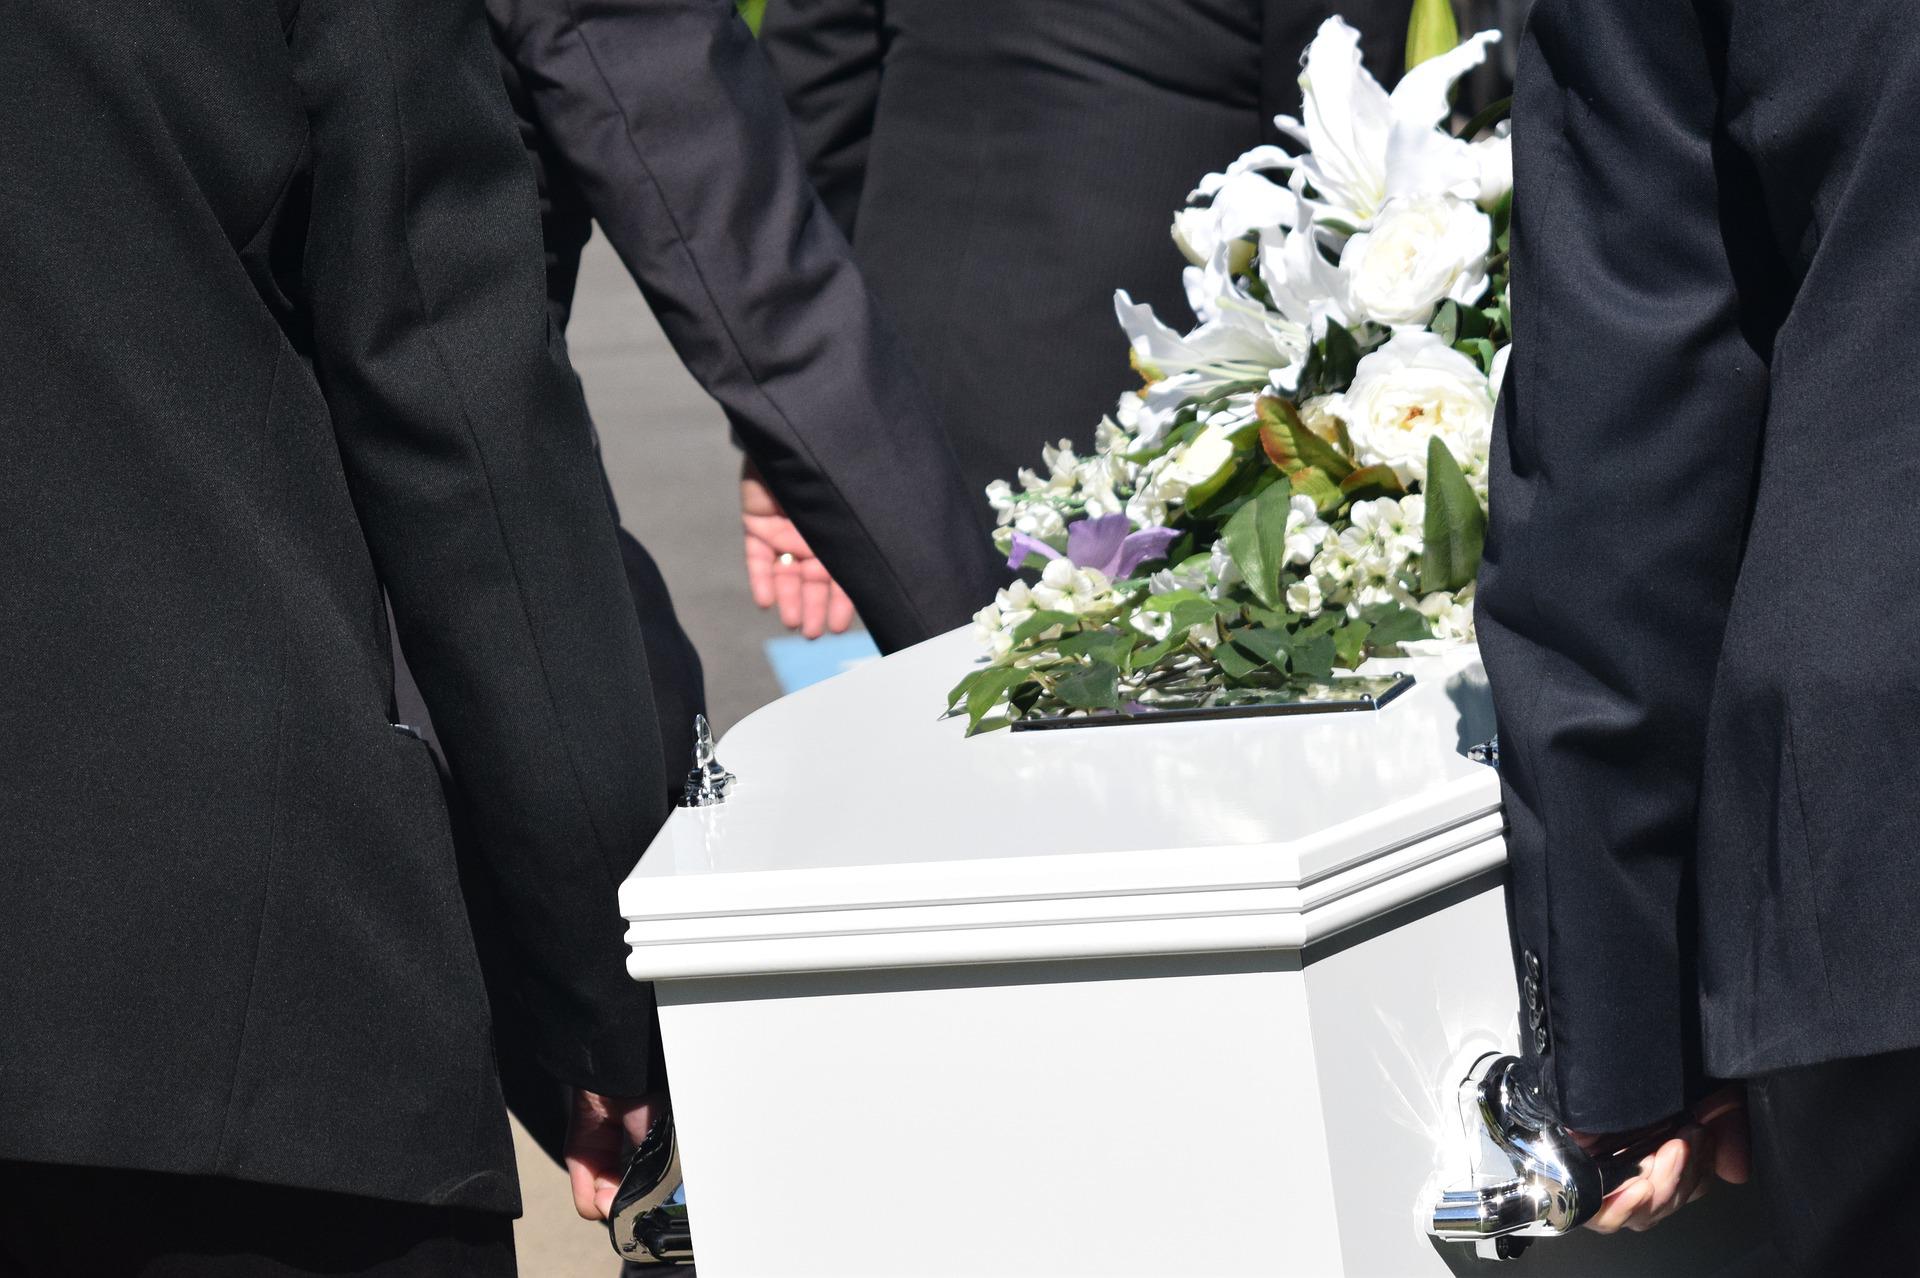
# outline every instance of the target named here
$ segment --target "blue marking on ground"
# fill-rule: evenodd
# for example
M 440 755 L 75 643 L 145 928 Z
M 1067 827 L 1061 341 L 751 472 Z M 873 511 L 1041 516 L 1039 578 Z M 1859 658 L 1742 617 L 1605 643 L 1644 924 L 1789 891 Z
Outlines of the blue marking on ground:
M 783 693 L 789 694 L 847 671 L 880 655 L 869 634 L 863 630 L 855 630 L 842 635 L 827 635 L 814 641 L 798 636 L 766 640 L 765 653 Z

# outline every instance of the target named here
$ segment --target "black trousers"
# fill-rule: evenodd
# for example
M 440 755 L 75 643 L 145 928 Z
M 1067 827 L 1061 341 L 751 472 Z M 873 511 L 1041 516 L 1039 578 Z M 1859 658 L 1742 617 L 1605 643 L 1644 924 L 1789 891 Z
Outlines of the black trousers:
M 314 1276 L 376 1275 L 380 1278 L 513 1278 L 516 1273 L 511 1218 L 465 1209 L 437 1208 L 213 1178 L 25 1163 L 0 1163 L 0 1276 L 7 1278 L 304 1278 Z
M 1795 1069 L 1752 1080 L 1749 1085 L 1756 1181 L 1774 1225 L 1777 1250 L 1794 1272 L 1806 1278 L 1888 1278 L 1920 1275 L 1920 1051 L 1907 1051 Z

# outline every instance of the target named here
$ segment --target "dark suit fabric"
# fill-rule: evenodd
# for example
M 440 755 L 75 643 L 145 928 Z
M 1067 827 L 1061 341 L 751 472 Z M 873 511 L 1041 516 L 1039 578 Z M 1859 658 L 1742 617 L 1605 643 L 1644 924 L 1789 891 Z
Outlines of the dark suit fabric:
M 1920 34 L 1908 5 L 1876 0 L 1839 9 L 1768 0 L 1545 0 L 1534 8 L 1521 52 L 1515 133 L 1514 350 L 1495 438 L 1490 534 L 1480 596 L 1480 632 L 1502 730 L 1517 947 L 1538 960 L 1546 1076 L 1569 1123 L 1593 1130 L 1625 1129 L 1680 1108 L 1703 1074 L 1745 1077 L 1920 1045 L 1920 812 L 1903 777 L 1920 751 L 1920 696 L 1911 667 L 1920 595 L 1908 586 L 1920 530 L 1905 513 L 1902 479 L 1920 465 L 1912 423 L 1920 376 L 1904 316 L 1915 293 L 1920 216 L 1910 194 L 1920 146 L 1906 109 L 1920 92 Z
M 1809 1278 L 1867 1278 L 1920 1273 L 1920 1232 L 1914 1228 L 1913 1210 L 1920 1202 L 1913 1171 L 1920 1166 L 1920 1052 L 1908 1051 L 1802 1067 L 1756 1078 L 1747 1089 L 1753 1129 L 1753 1174 L 1765 1201 L 1784 1272 Z
M 424 1206 L 213 1178 L 95 1168 L 13 1163 L 0 1165 L 0 1273 L 12 1278 L 338 1278 L 514 1278 L 516 1271 L 512 1222 L 504 1215 L 470 1209 Z
M 474 853 L 499 888 L 531 1045 L 553 1077 L 614 1094 L 646 1091 L 654 1052 L 650 994 L 627 979 L 615 888 L 664 820 L 666 789 L 643 652 L 583 403 L 548 323 L 534 188 L 508 112 L 479 7 L 456 0 L 230 0 L 157 8 L 29 1 L 0 44 L 0 350 L 6 353 L 0 408 L 0 599 L 0 1007 L 0 1158 L 228 1177 L 428 1204 L 512 1211 L 518 1199 L 479 971 L 438 776 L 426 744 L 395 727 L 383 586 L 472 820 Z
M 1067 437 L 1084 449 L 1122 391 L 1139 385 L 1114 316 L 1113 292 L 1122 287 L 1177 326 L 1192 321 L 1168 227 L 1199 178 L 1272 136 L 1271 116 L 1298 110 L 1298 60 L 1321 20 L 1337 10 L 1350 15 L 1368 36 L 1368 63 L 1390 83 L 1401 66 L 1410 0 L 1331 5 L 1314 0 L 1132 0 L 1093 8 L 1066 0 L 770 0 L 762 35 L 790 101 L 817 186 L 853 237 L 860 265 L 907 343 L 949 427 L 971 494 L 1040 460 L 1041 445 Z
M 930 401 L 855 266 L 850 249 L 811 191 L 776 82 L 730 0 L 642 4 L 621 0 L 489 0 L 488 8 L 505 75 L 540 182 L 548 248 L 550 301 L 562 321 L 571 300 L 581 247 L 596 222 L 631 273 L 682 361 L 726 411 L 739 440 L 812 548 L 849 594 L 882 650 L 898 649 L 963 623 L 993 594 L 992 555 L 979 535 L 982 504 L 962 488 L 953 454 Z

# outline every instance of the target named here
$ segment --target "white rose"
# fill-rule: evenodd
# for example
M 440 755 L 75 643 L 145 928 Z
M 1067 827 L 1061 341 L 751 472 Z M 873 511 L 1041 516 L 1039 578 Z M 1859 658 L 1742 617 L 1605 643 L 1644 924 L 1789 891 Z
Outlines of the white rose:
M 1437 437 L 1462 461 L 1484 454 L 1490 440 L 1494 399 L 1487 379 L 1473 362 L 1427 331 L 1402 329 L 1379 349 L 1360 360 L 1351 388 L 1339 397 L 1339 415 L 1345 422 L 1362 465 L 1388 464 L 1404 483 L 1424 482 L 1429 442 Z
M 1487 215 L 1468 201 L 1447 197 L 1388 201 L 1370 230 L 1351 237 L 1341 255 L 1341 267 L 1348 285 L 1347 310 L 1354 316 L 1393 326 L 1425 326 L 1443 301 L 1450 299 L 1464 305 L 1477 301 L 1486 292 L 1492 225 Z
M 1477 200 L 1482 208 L 1492 210 L 1513 188 L 1512 142 L 1510 134 L 1511 122 L 1502 122 L 1494 136 L 1472 145 L 1469 150 L 1479 169 L 1479 188 Z

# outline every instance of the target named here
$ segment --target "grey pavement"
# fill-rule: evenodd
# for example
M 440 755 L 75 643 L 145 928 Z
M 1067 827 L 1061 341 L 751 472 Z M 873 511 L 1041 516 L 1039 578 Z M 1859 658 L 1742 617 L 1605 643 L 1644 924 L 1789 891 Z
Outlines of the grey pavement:
M 597 235 L 586 251 L 568 342 L 601 435 L 603 454 L 625 525 L 657 559 L 671 590 L 678 614 L 704 659 L 710 712 L 718 733 L 778 695 L 779 690 L 761 647 L 766 639 L 786 634 L 776 619 L 753 606 L 744 576 L 737 482 L 739 462 L 723 415 L 681 366 L 622 266 Z M 614 1278 L 618 1268 L 603 1229 L 574 1215 L 565 1175 L 516 1127 L 525 1213 L 515 1232 L 524 1278 Z

